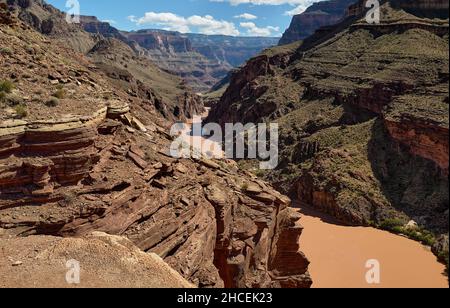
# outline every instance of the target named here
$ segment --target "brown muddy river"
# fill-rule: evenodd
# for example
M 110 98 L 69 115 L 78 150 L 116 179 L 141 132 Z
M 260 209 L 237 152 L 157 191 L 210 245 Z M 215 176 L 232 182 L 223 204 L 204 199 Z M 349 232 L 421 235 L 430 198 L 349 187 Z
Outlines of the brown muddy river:
M 314 283 L 313 288 L 442 288 L 448 288 L 448 280 L 443 274 L 445 269 L 444 265 L 440 264 L 429 248 L 406 238 L 373 228 L 343 226 L 330 217 L 305 206 L 299 206 L 303 215 L 301 223 L 304 228 L 300 241 L 301 249 L 311 262 L 309 269 Z M 366 274 L 370 269 L 366 268 L 366 261 L 374 259 L 379 262 L 379 274 L 380 284 L 368 284 L 366 280 Z

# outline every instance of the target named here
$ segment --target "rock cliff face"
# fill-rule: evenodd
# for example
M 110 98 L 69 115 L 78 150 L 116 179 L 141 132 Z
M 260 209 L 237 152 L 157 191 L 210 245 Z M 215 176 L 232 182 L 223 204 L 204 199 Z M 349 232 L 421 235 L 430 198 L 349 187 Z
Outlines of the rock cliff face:
M 87 32 L 115 38 L 121 40 L 130 46 L 140 55 L 144 55 L 163 69 L 176 74 L 183 78 L 195 91 L 202 92 L 208 91 L 211 87 L 227 75 L 232 68 L 242 64 L 248 59 L 266 48 L 276 45 L 277 38 L 255 38 L 201 35 L 197 34 L 182 34 L 178 32 L 158 30 L 142 30 L 130 32 L 119 31 L 108 24 L 91 17 L 82 17 L 83 27 Z
M 158 50 L 162 52 L 173 53 L 182 53 L 193 52 L 192 44 L 188 38 L 182 36 L 177 32 L 164 31 L 156 30 L 139 30 L 141 31 L 132 32 L 125 34 L 129 39 L 138 43 L 142 47 L 146 49 L 153 50 Z
M 101 71 L 108 76 L 111 82 L 127 91 L 134 96 L 143 99 L 149 104 L 153 105 L 165 117 L 170 120 L 190 118 L 193 114 L 202 112 L 203 106 L 201 99 L 190 90 L 182 79 L 164 71 L 149 60 L 139 56 L 141 48 L 137 46 L 118 30 L 108 23 L 99 21 L 95 16 L 81 16 L 79 24 L 68 24 L 63 13 L 42 1 L 29 1 L 26 5 L 19 2 L 10 0 L 9 4 L 10 12 L 39 32 L 43 33 L 53 41 L 65 46 L 69 46 L 73 49 L 89 56 Z M 55 26 L 52 31 L 42 31 L 42 27 L 34 25 L 33 19 L 40 25 L 50 19 Z M 23 16 L 35 16 L 31 20 Z
M 448 233 L 448 57 L 448 19 L 426 19 L 399 9 L 387 2 L 382 7 L 382 22 L 378 25 L 368 26 L 361 15 L 336 25 L 325 35 L 314 36 L 304 42 L 275 48 L 249 61 L 246 66 L 232 76 L 230 85 L 218 104 L 212 109 L 209 121 L 254 123 L 272 121 L 280 124 L 280 166 L 276 169 L 265 176 L 284 192 L 293 194 L 303 201 L 332 214 L 347 223 L 361 225 L 382 225 L 384 221 L 396 220 L 406 223 L 413 218 L 421 226 L 438 234 Z
M 48 4 L 42 0 L 3 0 L 2 2 L 7 3 L 10 8 L 16 9 L 15 15 L 24 22 L 39 32 L 51 36 L 56 40 L 61 38 L 64 45 L 69 45 L 74 49 L 83 53 L 88 51 L 95 43 L 95 39 L 76 24 L 70 24 L 65 21 L 65 14 Z
M 226 76 L 229 71 L 242 64 L 248 59 L 256 55 L 264 49 L 276 45 L 278 39 L 274 38 L 257 38 L 235 37 L 214 35 L 188 34 L 182 34 L 178 32 L 165 31 L 161 30 L 143 30 L 135 32 L 124 33 L 129 40 L 136 43 L 142 48 L 141 52 L 146 55 L 152 60 L 166 70 L 173 72 L 183 77 L 194 90 L 203 92 L 208 90 L 219 81 Z
M 401 0 L 392 1 L 393 8 L 399 8 L 403 9 L 408 12 L 422 17 L 435 17 L 444 18 L 448 17 L 449 1 L 443 0 L 423 0 L 413 1 Z
M 243 287 L 308 287 L 312 284 L 307 270 L 308 261 L 299 249 L 298 239 L 302 232 L 298 213 L 289 207 L 290 200 L 276 191 L 268 184 L 241 170 L 231 161 L 216 162 L 206 159 L 175 159 L 168 154 L 173 137 L 169 136 L 171 118 L 163 116 L 161 110 L 191 112 L 196 103 L 186 89 L 183 103 L 162 104 L 161 97 L 181 90 L 175 83 L 166 83 L 163 89 L 148 89 L 142 81 L 147 71 L 141 71 L 148 60 L 128 53 L 130 47 L 113 38 L 100 38 L 88 57 L 56 42 L 60 39 L 42 35 L 11 15 L 3 4 L 0 8 L 0 19 L 7 24 L 0 24 L 0 45 L 9 47 L 8 52 L 0 52 L 0 80 L 2 84 L 0 121 L 0 247 L 6 247 L 15 266 L 0 262 L 1 282 L 9 286 L 23 286 L 44 281 L 44 285 L 57 286 L 64 284 L 59 276 L 50 278 L 45 274 L 58 269 L 69 252 L 86 266 L 88 281 L 83 282 L 85 286 L 154 286 Z M 43 252 L 37 256 L 44 273 L 40 277 L 24 258 L 23 245 L 27 250 L 31 241 Z M 107 270 L 108 261 L 121 267 L 124 278 L 120 283 L 108 276 L 94 275 L 94 268 Z M 83 248 L 105 260 L 101 265 L 85 259 Z M 90 234 L 98 231 L 109 233 L 99 238 Z M 145 276 L 135 280 L 127 279 L 132 275 Z M 146 266 L 130 267 L 130 262 Z M 63 240 L 45 236 L 61 236 Z M 117 259 L 125 254 L 131 258 Z M 126 237 L 128 242 L 115 236 Z
M 350 5 L 356 2 L 356 0 L 333 0 L 329 1 L 316 2 L 304 12 L 293 17 L 291 24 L 284 34 L 279 43 L 279 45 L 286 45 L 307 38 L 320 28 L 338 23 L 340 21 L 346 16 L 347 10 Z
M 106 22 L 101 21 L 94 16 L 81 16 L 81 24 L 69 24 L 65 22 L 65 14 L 43 1 L 35 0 L 26 1 L 12 0 L 2 2 L 16 9 L 16 15 L 23 21 L 38 31 L 65 45 L 69 45 L 74 49 L 83 53 L 88 53 L 98 42 L 99 38 L 115 39 L 129 46 L 137 56 L 146 56 L 153 66 L 158 65 L 160 69 L 176 74 L 181 78 L 196 92 L 206 92 L 215 84 L 227 75 L 233 67 L 241 65 L 249 58 L 257 54 L 264 49 L 276 45 L 278 38 L 238 38 L 223 36 L 208 36 L 192 34 L 184 35 L 177 32 L 158 30 L 144 30 L 133 32 L 120 31 Z
M 97 33 L 101 35 L 106 38 L 115 38 L 119 40 L 126 41 L 126 37 L 117 29 L 111 26 L 109 22 L 100 21 L 97 17 L 93 16 L 80 16 L 80 20 L 81 26 L 86 32 L 91 33 Z
M 211 60 L 217 60 L 224 63 L 228 63 L 233 67 L 238 67 L 244 64 L 249 59 L 255 56 L 265 49 L 276 45 L 279 39 L 280 38 L 268 37 L 238 37 L 219 35 L 185 34 L 186 36 L 192 43 L 193 49 Z

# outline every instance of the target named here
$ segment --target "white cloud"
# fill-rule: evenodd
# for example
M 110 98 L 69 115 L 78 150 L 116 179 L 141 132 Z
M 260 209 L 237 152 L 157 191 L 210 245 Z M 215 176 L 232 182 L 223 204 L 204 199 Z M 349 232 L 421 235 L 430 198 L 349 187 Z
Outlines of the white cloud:
M 209 0 L 212 2 L 228 2 L 232 5 L 235 6 L 243 4 L 264 5 L 284 5 L 288 4 L 294 6 L 300 5 L 304 5 L 307 2 L 312 2 L 309 0 Z M 323 0 L 318 0 L 314 2 L 322 1 Z
M 246 29 L 247 31 L 247 35 L 252 36 L 265 36 L 263 37 L 274 35 L 279 33 L 280 32 L 280 28 L 271 26 L 265 27 L 258 27 L 255 23 L 251 22 L 243 22 L 239 24 L 241 27 Z
M 209 0 L 212 2 L 229 2 L 233 6 L 237 6 L 242 4 L 259 5 L 270 5 L 274 6 L 283 5 L 288 5 L 295 6 L 295 8 L 291 10 L 286 11 L 284 15 L 291 16 L 303 13 L 309 6 L 316 2 L 324 1 L 326 0 Z
M 151 12 L 146 12 L 143 17 L 137 18 L 134 16 L 129 16 L 128 19 L 140 26 L 147 25 L 155 25 L 163 28 L 164 30 L 177 31 L 184 33 L 192 32 L 194 30 L 199 33 L 211 35 L 217 34 L 237 36 L 240 34 L 234 23 L 222 20 L 217 20 L 212 16 L 208 15 L 202 16 L 194 15 L 186 18 L 172 13 L 165 12 L 161 13 Z
M 285 15 L 290 16 L 292 16 L 300 14 L 304 12 L 309 7 L 313 4 L 313 3 L 318 2 L 323 0 L 305 0 L 304 3 L 300 4 L 293 9 L 285 12 Z
M 254 20 L 258 18 L 258 17 L 252 14 L 246 13 L 242 13 L 244 14 L 234 16 L 234 18 L 239 19 Z

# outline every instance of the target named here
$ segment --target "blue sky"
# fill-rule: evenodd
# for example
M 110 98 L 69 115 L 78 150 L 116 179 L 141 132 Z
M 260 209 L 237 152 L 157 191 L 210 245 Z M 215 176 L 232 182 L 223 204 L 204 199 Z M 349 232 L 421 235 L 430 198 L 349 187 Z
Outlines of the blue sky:
M 185 32 L 212 34 L 221 34 L 238 36 L 280 36 L 289 25 L 293 14 L 301 12 L 312 3 L 322 0 L 127 0 L 78 0 L 80 4 L 80 14 L 85 15 L 93 15 L 102 20 L 110 21 L 112 25 L 122 30 L 133 30 L 149 28 L 155 28 Z M 64 11 L 68 10 L 66 6 L 67 0 L 46 0 L 51 4 Z

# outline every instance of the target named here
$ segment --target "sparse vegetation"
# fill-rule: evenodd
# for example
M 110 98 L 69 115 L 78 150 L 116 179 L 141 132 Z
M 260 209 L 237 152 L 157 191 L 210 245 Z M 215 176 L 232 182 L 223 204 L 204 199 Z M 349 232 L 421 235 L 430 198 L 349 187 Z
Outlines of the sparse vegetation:
M 5 94 L 3 101 L 7 104 L 12 107 L 22 104 L 23 104 L 23 98 L 17 95 L 13 94 Z
M 255 175 L 260 178 L 262 178 L 266 175 L 266 171 L 261 169 L 257 169 L 259 170 L 255 171 Z
M 0 48 L 0 54 L 7 55 L 12 55 L 13 53 L 12 49 L 7 47 L 4 47 Z
M 54 92 L 53 96 L 59 99 L 64 99 L 66 96 L 66 91 L 61 87 L 59 87 L 55 93 Z
M 47 102 L 46 100 L 45 105 L 48 107 L 55 107 L 59 105 L 59 99 L 56 97 L 51 97 Z
M 16 114 L 16 117 L 20 119 L 25 118 L 28 114 L 28 112 L 26 106 L 24 104 L 20 104 L 16 106 L 15 105 L 14 110 Z
M 440 253 L 438 256 L 439 261 L 445 264 L 446 265 L 446 269 L 445 273 L 448 277 L 449 273 L 449 252 L 447 251 Z
M 434 244 L 436 240 L 436 236 L 431 232 L 420 227 L 416 228 L 407 228 L 404 222 L 400 220 L 396 219 L 389 219 L 382 222 L 378 227 L 381 229 L 397 234 L 402 234 L 406 236 L 411 239 L 418 241 L 425 245 L 430 246 Z
M 0 82 L 0 92 L 11 93 L 14 89 L 15 88 L 13 82 L 12 82 L 8 80 L 3 80 L 1 81 Z
M 246 182 L 241 185 L 241 190 L 243 191 L 247 191 L 249 187 L 249 184 Z

